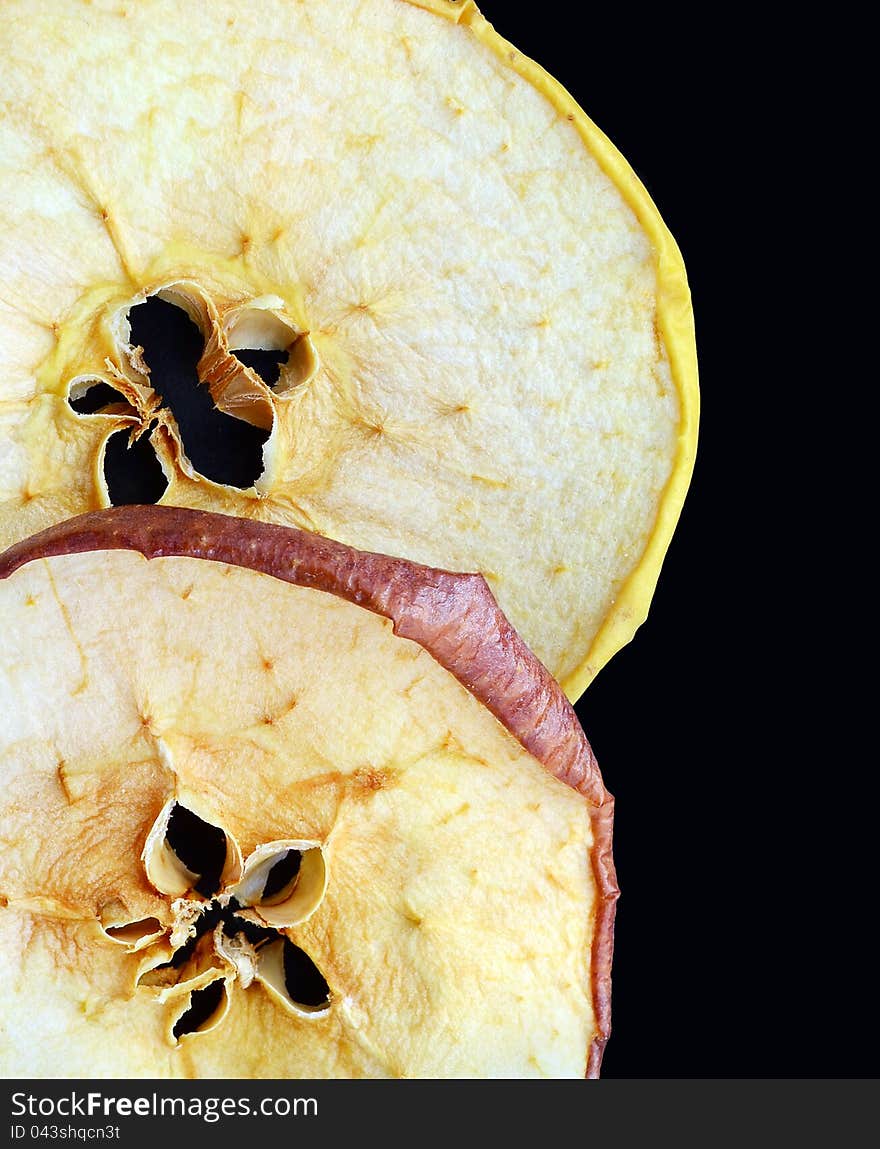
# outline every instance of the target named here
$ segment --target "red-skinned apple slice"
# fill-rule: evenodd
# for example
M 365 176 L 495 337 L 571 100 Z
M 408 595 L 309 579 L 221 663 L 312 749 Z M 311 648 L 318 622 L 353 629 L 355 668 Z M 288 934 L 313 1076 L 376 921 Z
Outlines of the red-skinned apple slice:
M 513 630 L 483 580 L 360 551 L 296 529 L 173 507 L 123 507 L 72 518 L 12 547 L 0 557 L 0 599 L 10 637 L 0 670 L 0 771 L 6 780 L 0 820 L 9 847 L 0 866 L 1 934 L 19 972 L 19 990 L 4 1005 L 13 1035 L 25 987 L 54 965 L 66 972 L 47 1010 L 68 1018 L 73 1073 L 113 1074 L 95 1038 L 138 1040 L 117 1071 L 137 1075 L 215 1074 L 460 1076 L 597 1075 L 610 1024 L 610 976 L 616 884 L 611 852 L 612 805 L 584 733 L 561 689 Z M 214 885 L 169 834 L 177 808 L 221 840 Z M 285 1000 L 286 945 L 316 966 L 327 997 Z M 70 1018 L 70 994 L 81 996 L 90 981 L 71 953 L 89 953 L 92 995 L 109 1021 L 86 1031 Z M 275 857 L 302 867 L 257 897 L 252 875 L 269 873 Z M 58 1073 L 51 1047 L 23 1070 Z M 174 967 L 169 955 L 196 935 L 196 948 Z M 254 1049 L 271 1038 L 273 1055 L 255 1061 Z M 16 940 L 32 936 L 29 969 Z M 382 957 L 380 977 L 358 947 Z M 96 845 L 95 814 L 109 820 Z M 229 898 L 243 907 L 231 926 Z M 186 1028 L 200 1002 L 209 1012 Z

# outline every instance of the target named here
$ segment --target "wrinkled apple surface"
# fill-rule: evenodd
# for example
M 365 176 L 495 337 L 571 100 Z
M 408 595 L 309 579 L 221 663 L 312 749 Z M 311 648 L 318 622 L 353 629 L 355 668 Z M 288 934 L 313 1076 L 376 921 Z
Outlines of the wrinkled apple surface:
M 610 956 L 615 887 L 610 851 L 611 808 L 591 751 L 562 692 L 513 631 L 481 581 L 349 549 L 307 533 L 174 508 L 121 508 L 68 521 L 0 556 L 0 840 L 0 1073 L 6 1076 L 595 1076 L 608 1030 Z
M 160 501 L 304 527 L 358 547 L 485 575 L 504 611 L 573 698 L 643 619 L 691 472 L 698 414 L 692 316 L 682 259 L 645 191 L 619 154 L 556 82 L 494 32 L 470 1 L 322 0 L 195 5 L 149 0 L 124 5 L 55 0 L 35 4 L 7 0 L 0 31 L 0 546 L 110 501 L 103 468 L 109 438 L 120 431 L 152 443 L 168 485 Z M 218 409 L 267 431 L 261 475 L 245 490 L 221 484 L 196 470 L 172 413 L 150 374 L 150 349 L 131 346 L 130 309 L 156 294 L 184 309 L 200 328 L 205 348 L 198 370 Z M 234 354 L 244 348 L 282 350 L 289 357 L 271 387 Z M 100 382 L 116 397 L 88 414 L 71 406 Z

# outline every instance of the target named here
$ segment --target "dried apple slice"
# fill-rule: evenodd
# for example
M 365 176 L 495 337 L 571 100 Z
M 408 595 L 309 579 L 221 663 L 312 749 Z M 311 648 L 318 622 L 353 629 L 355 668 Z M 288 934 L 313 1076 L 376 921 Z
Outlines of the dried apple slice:
M 485 576 L 505 612 L 573 699 L 644 617 L 691 473 L 698 420 L 693 319 L 682 258 L 642 185 L 616 150 L 559 85 L 494 31 L 470 0 L 321 0 L 248 7 L 229 0 L 198 6 L 151 0 L 123 6 L 7 0 L 0 29 L 4 100 L 0 115 L 0 546 L 111 500 L 102 468 L 109 442 L 115 456 L 134 434 L 142 460 L 154 449 L 151 499 L 308 528 L 357 547 Z M 151 347 L 131 346 L 131 310 L 152 295 L 181 308 L 201 330 L 201 380 L 221 412 L 267 433 L 260 472 L 241 489 L 214 481 L 196 467 L 151 367 Z M 277 385 L 269 386 L 249 367 L 244 347 L 286 354 Z M 118 397 L 93 411 L 78 409 L 102 382 Z
M 0 948 L 3 955 L 1 1073 L 23 1076 L 596 1076 L 609 1029 L 611 946 L 616 887 L 611 854 L 612 804 L 571 706 L 501 613 L 484 581 L 353 549 L 307 532 L 186 509 L 129 507 L 97 512 L 59 524 L 0 555 L 0 613 L 5 621 L 0 671 Z

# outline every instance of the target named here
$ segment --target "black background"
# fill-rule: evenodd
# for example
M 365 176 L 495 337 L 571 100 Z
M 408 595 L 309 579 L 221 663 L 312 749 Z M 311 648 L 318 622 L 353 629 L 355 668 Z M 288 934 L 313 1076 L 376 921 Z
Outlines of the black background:
M 852 731 L 861 709 L 871 705 L 859 675 L 846 674 L 840 635 L 863 634 L 866 611 L 858 568 L 836 583 L 839 519 L 847 507 L 829 488 L 841 390 L 815 389 L 826 333 L 813 285 L 787 259 L 792 245 L 822 247 L 823 228 L 805 217 L 801 197 L 822 152 L 815 139 L 799 153 L 795 135 L 805 89 L 784 68 L 797 45 L 785 36 L 769 41 L 763 18 L 740 8 L 710 26 L 665 4 L 645 13 L 622 5 L 612 14 L 562 5 L 539 19 L 534 6 L 487 0 L 480 7 L 499 32 L 557 77 L 632 163 L 678 242 L 687 264 L 696 320 L 702 403 L 700 446 L 692 486 L 663 570 L 648 621 L 591 685 L 576 707 L 616 801 L 615 855 L 621 887 L 614 968 L 613 1033 L 606 1052 L 603 1077 L 879 1077 L 873 921 L 877 899 L 874 809 L 865 788 L 877 753 Z

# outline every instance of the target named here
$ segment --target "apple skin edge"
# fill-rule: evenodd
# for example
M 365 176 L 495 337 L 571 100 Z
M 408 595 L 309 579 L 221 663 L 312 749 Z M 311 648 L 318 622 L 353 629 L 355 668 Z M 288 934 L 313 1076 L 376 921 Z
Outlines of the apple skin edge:
M 368 553 L 299 529 L 198 510 L 152 505 L 127 505 L 84 514 L 62 522 L 16 544 L 0 555 L 0 580 L 30 561 L 54 556 L 112 549 L 136 550 L 148 559 L 170 556 L 200 558 L 252 569 L 294 584 L 331 593 L 391 620 L 395 634 L 416 642 L 478 699 L 551 774 L 583 795 L 588 803 L 594 841 L 592 865 L 598 891 L 592 955 L 593 1000 L 598 1033 L 588 1052 L 586 1077 L 598 1078 L 604 1049 L 610 1033 L 611 971 L 616 903 L 619 894 L 612 854 L 613 799 L 604 786 L 593 751 L 564 692 L 511 626 L 481 575 L 454 573 L 379 554 Z

